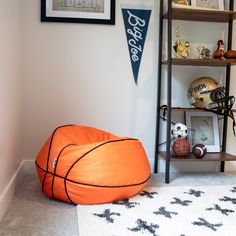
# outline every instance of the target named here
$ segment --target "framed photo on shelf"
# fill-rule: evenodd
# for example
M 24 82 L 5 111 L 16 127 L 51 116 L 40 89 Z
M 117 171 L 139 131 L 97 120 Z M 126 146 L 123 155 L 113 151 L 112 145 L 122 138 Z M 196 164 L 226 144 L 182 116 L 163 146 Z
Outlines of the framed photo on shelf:
M 188 7 L 186 8 L 190 7 L 191 3 L 191 0 L 172 0 L 172 7 L 177 8 L 185 8 Z
M 102 24 L 106 24 L 115 25 L 115 0 L 41 0 L 41 22 L 56 22 L 79 23 L 83 23 Z
M 192 0 L 172 0 L 172 4 L 173 3 L 180 5 L 190 5 L 191 1 Z
M 185 112 L 186 126 L 187 126 L 189 131 L 188 140 L 190 144 L 191 148 L 196 144 L 203 144 L 207 147 L 207 152 L 220 152 L 220 146 L 219 129 L 218 118 L 216 114 L 208 112 Z
M 191 5 L 194 7 L 198 8 L 202 8 L 218 10 L 224 10 L 224 0 L 191 0 Z

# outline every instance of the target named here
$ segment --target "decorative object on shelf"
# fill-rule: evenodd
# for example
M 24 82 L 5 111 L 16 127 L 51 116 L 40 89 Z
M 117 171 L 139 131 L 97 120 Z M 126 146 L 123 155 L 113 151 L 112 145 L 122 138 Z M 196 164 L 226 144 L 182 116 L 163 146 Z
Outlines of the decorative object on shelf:
M 194 145 L 192 149 L 192 153 L 195 157 L 200 158 L 204 157 L 206 155 L 207 151 L 207 149 L 205 145 L 203 144 L 198 144 Z
M 225 57 L 223 58 L 230 59 L 236 59 L 236 51 L 234 50 L 229 50 L 225 52 L 223 56 Z
M 224 87 L 217 82 L 217 81 L 210 77 L 201 77 L 196 79 L 190 84 L 187 92 L 187 96 L 190 104 L 197 108 L 200 108 L 205 110 L 210 111 L 218 115 L 226 115 L 232 119 L 233 123 L 232 122 L 233 128 L 233 133 L 236 137 L 235 129 L 234 128 L 236 125 L 232 108 L 234 104 L 235 100 L 235 96 L 226 96 L 225 87 Z
M 234 96 L 226 96 L 224 86 L 223 86 L 214 79 L 206 76 L 207 77 L 200 77 L 196 79 L 190 84 L 187 92 L 187 96 L 189 101 L 191 105 L 195 106 L 197 108 L 207 109 L 211 109 L 211 111 L 218 110 L 227 110 L 232 108 L 235 99 Z M 226 108 L 225 102 L 228 101 L 228 105 Z
M 213 104 L 214 101 L 212 99 L 211 93 L 222 87 L 217 81 L 210 77 L 204 76 L 206 77 L 200 77 L 196 79 L 189 85 L 187 93 L 187 96 L 190 103 L 192 105 L 199 108 L 210 108 L 210 104 Z
M 189 4 L 188 0 L 175 0 L 174 3 L 184 5 L 189 5 Z
M 211 10 L 209 9 L 216 10 L 224 10 L 224 0 L 191 0 L 191 5 L 194 7 L 201 9 L 206 9 Z
M 78 23 L 83 23 L 102 24 L 106 24 L 115 25 L 115 0 L 97 1 L 80 1 L 76 0 L 70 1 L 69 0 L 63 1 L 41 0 L 41 22 L 55 22 Z
M 185 50 L 183 54 L 181 55 L 185 58 L 190 58 L 190 44 L 187 40 L 185 43 Z
M 178 156 L 186 156 L 190 154 L 190 146 L 189 142 L 185 139 L 178 139 L 175 141 L 174 142 L 172 146 L 172 149 L 175 155 Z
M 216 114 L 208 112 L 186 112 L 185 114 L 186 124 L 189 129 L 191 129 L 191 140 L 189 140 L 191 148 L 195 145 L 200 143 L 206 146 L 207 150 L 210 152 L 220 152 L 219 128 L 218 123 L 218 117 Z
M 198 47 L 197 45 L 198 59 L 210 59 L 212 56 L 212 51 L 209 49 L 201 45 L 199 45 Z
M 222 58 L 224 54 L 224 44 L 223 40 L 218 40 L 217 43 L 217 48 L 213 53 L 213 58 L 216 59 L 222 59 Z
M 174 0 L 171 1 L 173 1 L 172 4 L 172 8 L 183 8 L 188 9 L 192 8 L 191 4 L 189 2 L 187 6 L 184 1 L 184 4 L 175 3 Z
M 187 127 L 184 124 L 180 123 L 176 123 L 173 127 L 171 131 L 173 137 L 177 139 L 182 139 L 187 137 L 188 131 Z
M 149 21 L 151 13 L 151 9 L 136 7 L 138 8 L 122 7 L 122 11 L 127 41 L 130 58 L 133 74 L 136 85 L 137 83 L 139 70 L 145 43 L 145 41 L 148 29 Z
M 185 6 L 189 5 L 190 5 L 190 4 L 189 0 L 172 0 L 172 3 L 179 5 L 187 5 Z
M 180 31 L 178 26 L 176 29 L 176 38 L 175 43 L 173 47 L 175 53 L 175 57 L 178 58 L 190 58 L 190 43 L 188 41 L 184 41 L 180 39 Z

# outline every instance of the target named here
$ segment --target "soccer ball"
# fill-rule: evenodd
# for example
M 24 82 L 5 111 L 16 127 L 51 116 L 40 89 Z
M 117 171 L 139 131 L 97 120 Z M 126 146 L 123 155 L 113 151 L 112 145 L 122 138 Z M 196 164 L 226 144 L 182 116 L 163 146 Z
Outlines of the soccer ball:
M 180 123 L 176 123 L 173 127 L 171 132 L 173 137 L 177 139 L 182 139 L 187 137 L 188 131 L 187 127 L 184 124 Z

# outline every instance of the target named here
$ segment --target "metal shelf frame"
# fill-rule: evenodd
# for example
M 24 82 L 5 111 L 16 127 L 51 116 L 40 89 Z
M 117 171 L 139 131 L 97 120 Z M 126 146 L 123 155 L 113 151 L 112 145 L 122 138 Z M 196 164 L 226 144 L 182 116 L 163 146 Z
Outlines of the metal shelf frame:
M 165 182 L 169 184 L 170 178 L 171 147 L 171 133 L 172 101 L 172 65 L 175 64 L 176 66 L 175 60 L 177 59 L 172 59 L 172 21 L 177 19 L 187 21 L 197 21 L 201 20 L 201 15 L 204 14 L 204 21 L 208 22 L 212 22 L 211 12 L 209 15 L 209 18 L 207 18 L 207 11 L 200 11 L 193 9 L 190 10 L 192 14 L 189 14 L 187 18 L 181 19 L 180 14 L 176 16 L 176 11 L 177 13 L 181 10 L 175 10 L 172 6 L 172 0 L 167 0 L 167 12 L 164 13 L 164 0 L 160 0 L 159 23 L 159 44 L 158 65 L 157 100 L 156 123 L 156 135 L 155 152 L 154 169 L 154 173 L 158 173 L 158 162 L 159 158 L 158 156 L 159 152 L 160 130 L 161 101 L 161 97 L 162 75 L 162 65 L 166 66 L 167 72 L 167 107 L 166 120 L 167 124 L 166 133 L 166 140 L 165 163 Z M 232 46 L 232 41 L 233 21 L 236 17 L 231 17 L 236 15 L 234 11 L 234 0 L 229 0 L 229 11 L 225 11 L 225 14 L 228 14 L 227 21 L 228 25 L 227 50 L 230 50 Z M 221 152 L 225 154 L 226 150 L 227 137 L 228 119 L 227 114 L 225 114 L 223 119 L 222 148 Z M 163 43 L 163 26 L 164 20 L 167 20 L 167 60 L 163 63 L 162 53 Z M 226 96 L 230 95 L 229 94 L 230 85 L 231 67 L 231 63 L 226 63 L 219 65 L 226 68 L 225 80 Z M 220 161 L 220 171 L 224 173 L 225 165 L 225 161 Z M 225 17 L 224 20 L 219 18 L 218 20 L 213 22 L 225 22 Z M 178 64 L 178 66 L 185 65 L 184 63 Z M 188 65 L 189 61 L 188 59 L 185 64 Z M 197 62 L 195 66 L 199 66 Z M 217 66 L 216 64 L 211 66 Z M 191 19 L 191 15 L 193 16 Z

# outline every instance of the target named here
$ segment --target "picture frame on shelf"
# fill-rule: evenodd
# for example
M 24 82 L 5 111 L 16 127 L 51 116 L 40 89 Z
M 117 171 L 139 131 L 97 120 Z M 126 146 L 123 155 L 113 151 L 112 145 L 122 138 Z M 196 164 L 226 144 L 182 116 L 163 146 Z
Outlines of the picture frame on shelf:
M 216 114 L 208 112 L 185 112 L 186 127 L 187 126 L 189 131 L 188 140 L 190 144 L 191 148 L 196 144 L 200 144 L 200 143 L 205 145 L 207 149 L 207 152 L 220 152 L 220 143 L 219 130 L 218 117 Z
M 191 0 L 191 3 L 192 7 L 199 8 L 209 9 L 216 10 L 222 10 L 226 9 L 224 7 L 224 0 Z
M 172 0 L 172 4 L 173 3 L 180 5 L 190 5 L 191 4 L 191 0 Z
M 81 23 L 100 24 L 104 24 L 115 25 L 115 0 L 56 0 L 41 0 L 41 22 L 54 22 L 77 23 Z
M 177 8 L 189 8 L 191 5 L 191 0 L 172 0 L 172 7 Z

